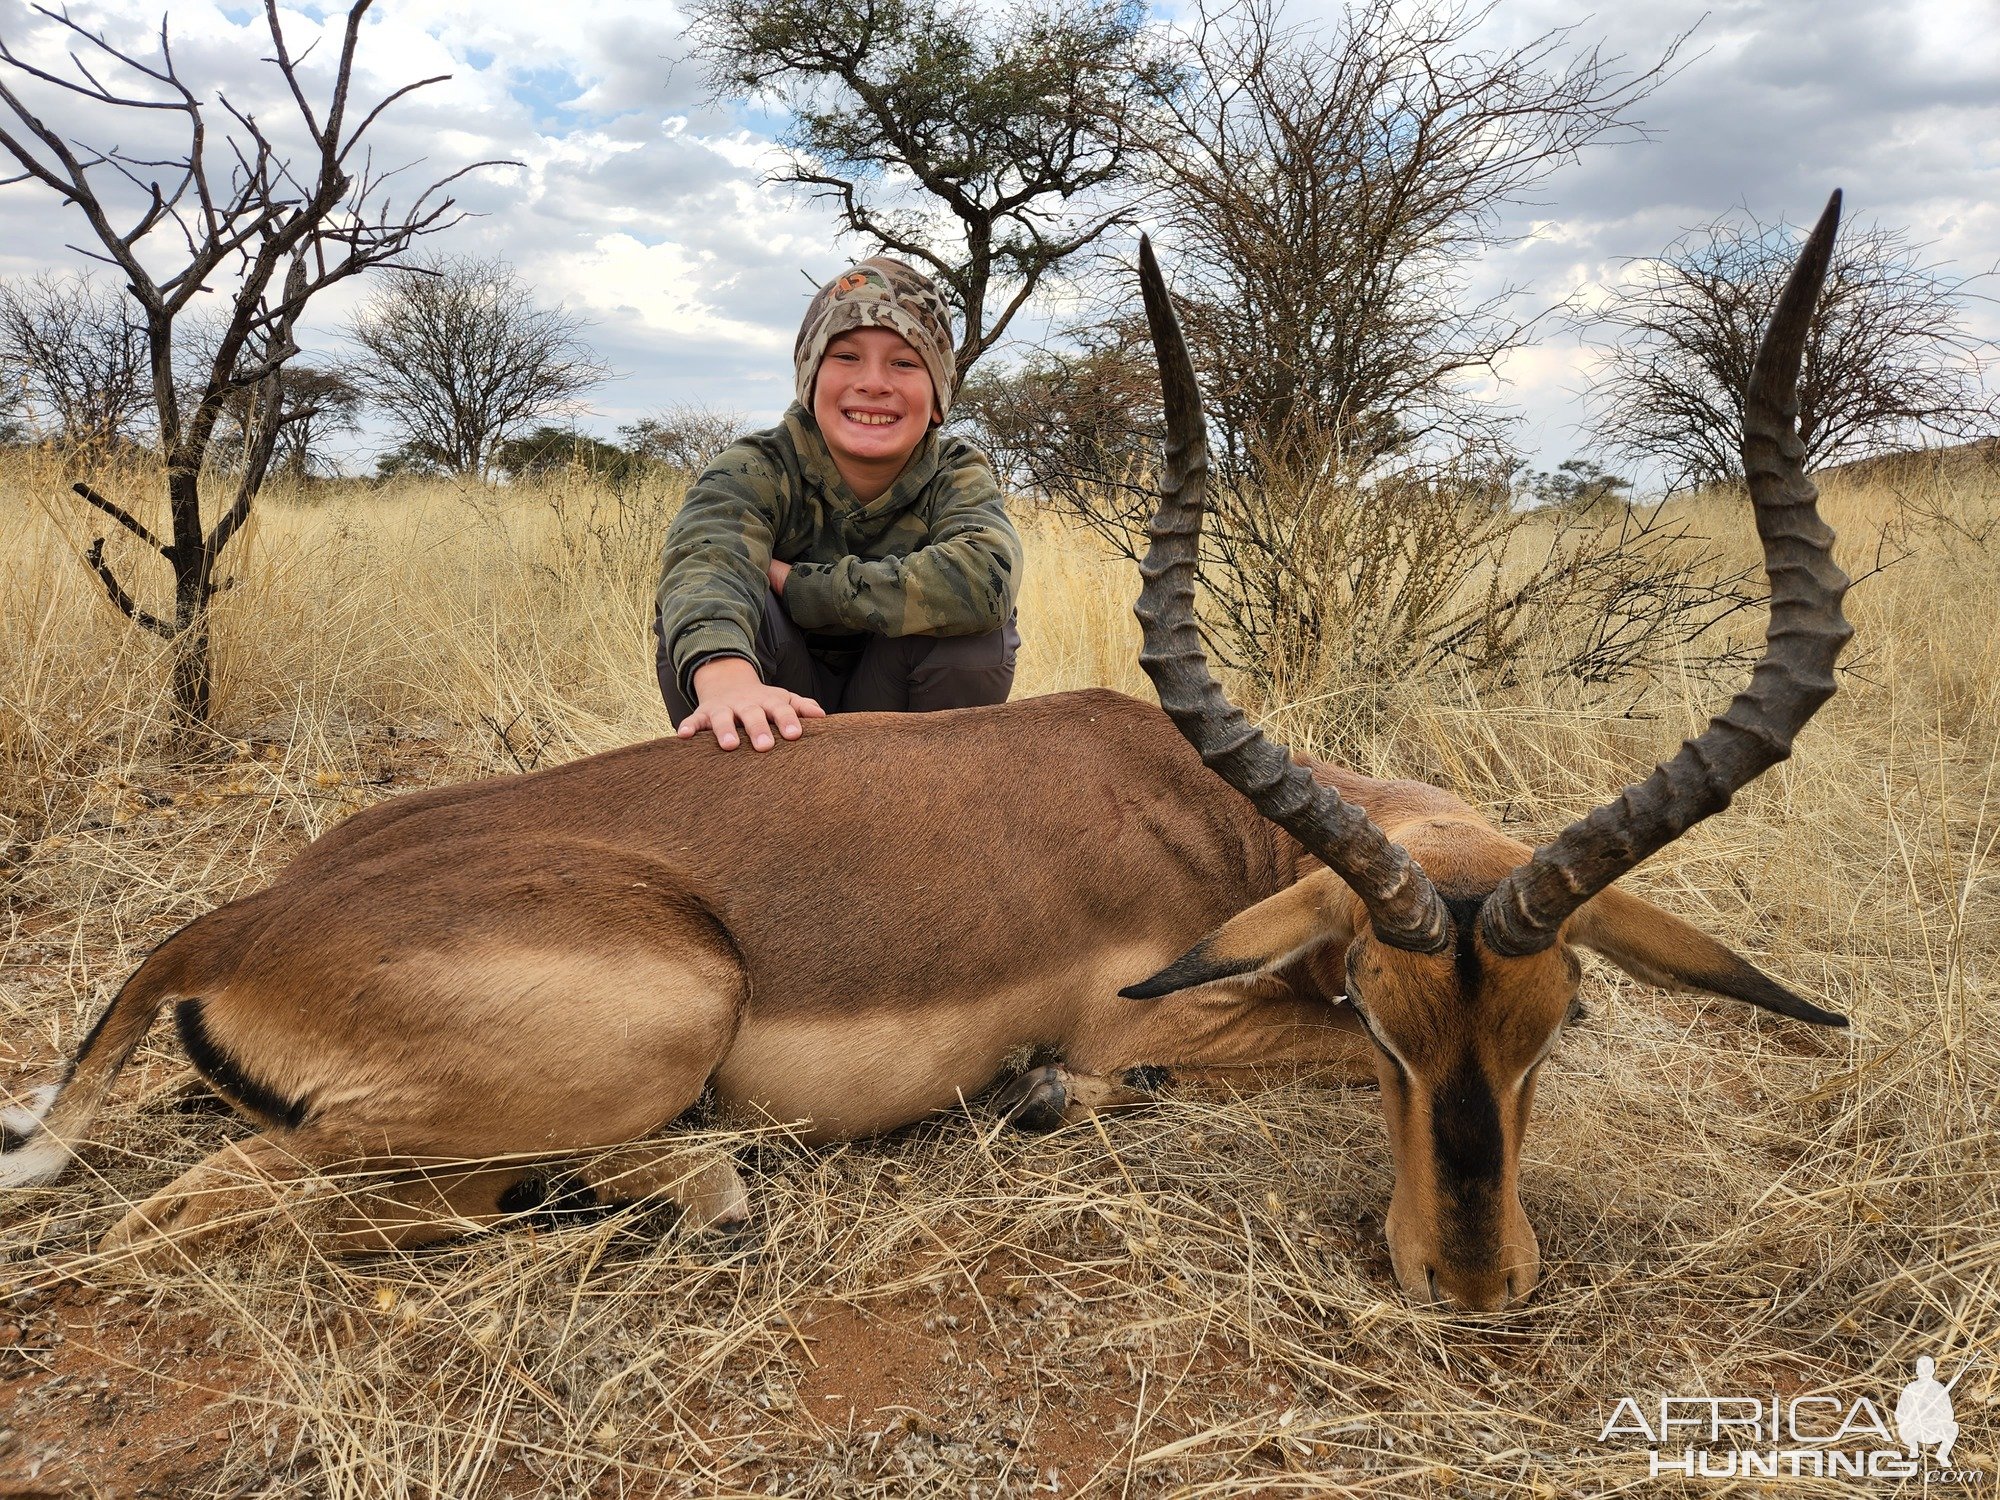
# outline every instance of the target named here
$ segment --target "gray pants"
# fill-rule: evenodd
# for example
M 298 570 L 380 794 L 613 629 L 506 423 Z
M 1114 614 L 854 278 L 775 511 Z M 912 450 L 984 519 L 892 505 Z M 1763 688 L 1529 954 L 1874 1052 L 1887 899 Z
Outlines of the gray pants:
M 1003 628 L 976 636 L 860 636 L 846 649 L 824 650 L 788 617 L 778 596 L 767 589 L 755 643 L 758 670 L 764 682 L 813 699 L 829 713 L 874 711 L 923 712 L 1005 702 L 1010 692 L 1020 640 L 1013 615 Z M 681 693 L 655 617 L 656 675 L 671 721 L 677 726 L 695 707 Z

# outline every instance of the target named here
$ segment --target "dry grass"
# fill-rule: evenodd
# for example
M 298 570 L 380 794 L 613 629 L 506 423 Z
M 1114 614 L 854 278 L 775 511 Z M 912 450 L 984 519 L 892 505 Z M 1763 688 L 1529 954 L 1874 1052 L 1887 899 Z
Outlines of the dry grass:
M 337 1265 L 283 1231 L 142 1282 L 104 1268 L 0 1302 L 0 1494 L 353 1495 L 1595 1494 L 1662 1487 L 1631 1440 L 1596 1441 L 1618 1395 L 1829 1392 L 1891 1404 L 1918 1352 L 1974 1366 L 1954 1391 L 1964 1432 L 1955 1461 L 1994 1473 L 2000 1442 L 2000 1208 L 1995 1142 L 2000 700 L 2000 545 L 1970 535 L 2000 512 L 1990 480 L 1947 474 L 1912 496 L 1836 487 L 1826 505 L 1856 572 L 1901 515 L 1913 553 L 1850 596 L 1858 637 L 1838 696 L 1786 764 L 1631 880 L 1856 1022 L 1841 1036 L 1592 971 L 1589 1011 L 1546 1068 L 1522 1177 L 1548 1280 L 1525 1309 L 1478 1320 L 1411 1308 L 1393 1290 L 1379 1236 L 1390 1170 L 1373 1092 L 1283 1089 L 1248 1098 L 1194 1097 L 1041 1140 L 1003 1135 L 975 1111 L 880 1142 L 809 1152 L 774 1138 L 751 1144 L 755 1231 L 716 1242 L 640 1210 L 565 1231 L 488 1237 L 441 1253 Z M 611 497 L 578 485 L 506 497 L 436 485 L 265 505 L 219 616 L 221 737 L 207 759 L 174 761 L 163 740 L 154 651 L 113 616 L 74 557 L 81 528 L 51 472 L 0 472 L 1 1087 L 31 1080 L 69 1051 L 136 958 L 181 920 L 271 875 L 308 837 L 395 787 L 556 760 L 663 731 L 643 631 L 654 549 L 671 496 Z M 1345 712 L 1357 685 L 1325 684 L 1273 715 L 1285 734 L 1373 769 L 1442 778 L 1528 835 L 1547 833 L 1643 769 L 1719 704 L 1710 684 L 1660 679 L 1639 718 L 1606 721 L 1562 683 L 1450 709 L 1371 685 L 1366 718 Z M 82 1171 L 0 1206 L 1 1284 L 24 1285 L 234 1128 L 184 1099 L 185 1067 L 164 1027 L 130 1070 Z M 1127 574 L 1076 539 L 1034 527 L 1019 692 L 1104 683 L 1139 692 Z M 1848 1481 L 1802 1479 L 1787 1493 L 1839 1493 Z M 1744 518 L 1715 507 L 1715 534 L 1741 537 Z

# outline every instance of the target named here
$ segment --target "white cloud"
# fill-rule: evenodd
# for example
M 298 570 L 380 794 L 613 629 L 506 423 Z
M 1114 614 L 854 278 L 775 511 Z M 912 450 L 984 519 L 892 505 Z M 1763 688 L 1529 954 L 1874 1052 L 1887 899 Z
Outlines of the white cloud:
M 432 72 L 453 77 L 397 105 L 377 129 L 377 163 L 420 161 L 409 180 L 489 157 L 522 164 L 465 181 L 459 198 L 478 215 L 436 242 L 451 253 L 506 255 L 541 292 L 587 313 L 606 358 L 625 373 L 597 398 L 606 425 L 672 400 L 712 401 L 767 419 L 788 399 L 790 342 L 814 277 L 827 275 L 858 247 L 837 240 L 830 210 L 762 180 L 776 158 L 760 108 L 708 101 L 699 67 L 686 58 L 680 18 L 652 0 L 593 0 L 588 10 L 516 0 L 401 0 L 373 11 L 360 48 L 361 79 L 374 95 Z M 2000 262 L 2000 39 L 1989 0 L 1740 0 L 1701 19 L 1706 0 L 1667 0 L 1590 15 L 1554 0 L 1511 0 L 1488 18 L 1491 45 L 1517 44 L 1558 24 L 1642 63 L 1699 20 L 1683 69 L 1642 110 L 1655 140 L 1597 153 L 1557 175 L 1516 227 L 1523 239 L 1480 266 L 1475 289 L 1526 286 L 1525 307 L 1552 305 L 1738 203 L 1765 217 L 1810 218 L 1833 185 L 1846 187 L 1851 212 L 1908 228 L 1968 272 Z M 174 0 L 170 17 L 183 69 L 275 122 L 288 116 L 256 9 Z M 1573 452 L 1584 353 L 1558 341 L 1507 362 L 1508 390 L 1546 464 Z M 82 222 L 41 187 L 0 188 L 0 274 L 73 265 Z M 76 10 L 125 46 L 148 51 L 158 23 L 156 0 L 109 0 Z M 61 67 L 65 48 L 55 26 L 13 5 L 0 30 L 36 62 Z M 337 48 L 338 6 L 323 15 L 285 11 L 294 52 L 318 36 L 315 71 Z M 103 120 L 63 99 L 47 108 L 86 139 L 106 139 Z M 331 297 L 316 323 L 325 338 L 363 289 Z M 1340 0 L 1299 0 L 1294 14 L 1330 16 Z

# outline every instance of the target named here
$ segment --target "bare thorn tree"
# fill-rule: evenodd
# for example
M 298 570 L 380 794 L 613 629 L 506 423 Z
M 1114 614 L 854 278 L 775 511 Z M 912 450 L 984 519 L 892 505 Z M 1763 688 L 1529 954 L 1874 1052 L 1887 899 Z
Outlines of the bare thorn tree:
M 18 379 L 4 372 L 0 372 L 0 446 L 13 446 L 31 441 L 32 429 L 25 415 L 25 394 Z
M 776 95 L 791 115 L 791 160 L 776 179 L 805 186 L 834 202 L 846 228 L 923 267 L 938 279 L 961 311 L 963 332 L 955 357 L 961 377 L 998 341 L 1028 298 L 1063 263 L 1128 217 L 1133 161 L 1146 123 L 1141 103 L 1169 87 L 1177 69 L 1149 40 L 1144 6 L 1133 0 L 1040 0 L 990 11 L 948 0 L 694 0 L 692 34 L 718 91 Z
M 577 396 L 611 376 L 583 341 L 588 324 L 568 310 L 537 305 L 512 268 L 500 260 L 430 257 L 399 270 L 355 315 L 348 334 L 368 356 L 349 370 L 371 403 L 402 436 L 399 458 L 420 468 L 483 476 L 491 470 L 499 446 L 531 422 L 569 409 Z
M 664 407 L 653 415 L 617 429 L 628 453 L 693 478 L 745 430 L 746 420 L 737 413 L 690 402 L 677 402 Z
M 219 93 L 206 100 L 181 73 L 164 20 L 156 56 L 130 53 L 61 11 L 32 8 L 70 37 L 75 77 L 43 69 L 0 38 L 0 146 L 20 170 L 4 183 L 36 181 L 82 214 L 90 235 L 78 252 L 115 267 L 124 278 L 145 332 L 158 441 L 164 461 L 170 536 L 163 540 L 124 506 L 79 481 L 75 493 L 170 564 L 175 598 L 170 613 L 145 609 L 112 571 L 99 536 L 85 554 L 113 604 L 132 621 L 173 644 L 173 700 L 188 723 L 206 723 L 211 705 L 210 604 L 222 586 L 217 561 L 248 517 L 280 437 L 284 366 L 297 355 L 296 326 L 312 300 L 327 287 L 404 253 L 414 240 L 459 221 L 447 185 L 486 162 L 451 172 L 399 205 L 388 190 L 396 171 L 376 167 L 365 140 L 386 109 L 445 76 L 416 80 L 371 101 L 352 94 L 355 57 L 370 0 L 350 5 L 331 67 L 310 73 L 288 45 L 276 0 L 265 0 L 273 67 L 297 116 L 272 127 Z M 203 515 L 199 480 L 232 401 L 244 403 L 248 436 L 229 502 L 212 518 Z M 224 298 L 219 336 L 193 379 L 177 379 L 175 325 L 210 292 Z M 50 107 L 98 118 L 108 139 L 153 141 L 167 125 L 174 143 L 131 147 L 86 145 Z
M 127 299 L 89 276 L 44 274 L 0 284 L 0 365 L 18 373 L 24 385 L 21 404 L 47 438 L 69 447 L 102 448 L 138 440 L 145 432 L 152 403 L 145 332 Z
M 1631 112 L 1664 78 L 1675 52 L 1634 68 L 1558 28 L 1497 51 L 1476 45 L 1490 8 L 1447 0 L 1362 0 L 1325 28 L 1288 23 L 1277 0 L 1245 0 L 1198 13 L 1188 85 L 1161 100 L 1167 120 L 1153 135 L 1149 166 L 1159 185 L 1160 237 L 1172 245 L 1181 307 L 1228 470 L 1254 479 L 1317 467 L 1333 452 L 1358 473 L 1391 458 L 1491 437 L 1496 413 L 1465 389 L 1531 332 L 1509 312 L 1511 292 L 1471 298 L 1468 269 L 1482 252 L 1507 241 L 1502 212 L 1532 201 L 1539 184 L 1590 147 L 1644 136 Z
M 1758 339 L 1797 250 L 1798 230 L 1742 214 L 1691 230 L 1656 258 L 1639 261 L 1592 319 L 1603 360 L 1593 384 L 1594 430 L 1610 449 L 1634 461 L 1657 463 L 1670 490 L 1738 482 L 1742 399 Z M 1899 230 L 1843 223 L 1823 293 L 1813 313 L 1799 386 L 1799 430 L 1810 469 L 1866 457 L 1936 439 L 1963 441 L 1991 435 L 2000 419 L 2000 399 L 1986 389 L 1983 363 L 1991 348 L 1965 327 L 1971 283 L 1930 262 Z

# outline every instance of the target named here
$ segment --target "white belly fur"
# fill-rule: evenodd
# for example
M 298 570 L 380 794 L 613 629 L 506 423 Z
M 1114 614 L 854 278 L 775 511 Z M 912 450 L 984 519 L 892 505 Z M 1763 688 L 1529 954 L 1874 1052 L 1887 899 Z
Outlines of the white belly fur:
M 1088 969 L 1044 974 L 1020 988 L 988 990 L 975 1000 L 914 1000 L 819 1016 L 761 1017 L 754 1002 L 713 1081 L 718 1103 L 727 1115 L 795 1126 L 806 1141 L 828 1141 L 881 1133 L 949 1108 L 984 1089 L 1031 1045 L 1063 1046 L 1107 1009 L 1132 1006 L 1115 995 L 1118 986 L 1150 972 L 1168 959 L 1151 950 L 1097 954 Z

